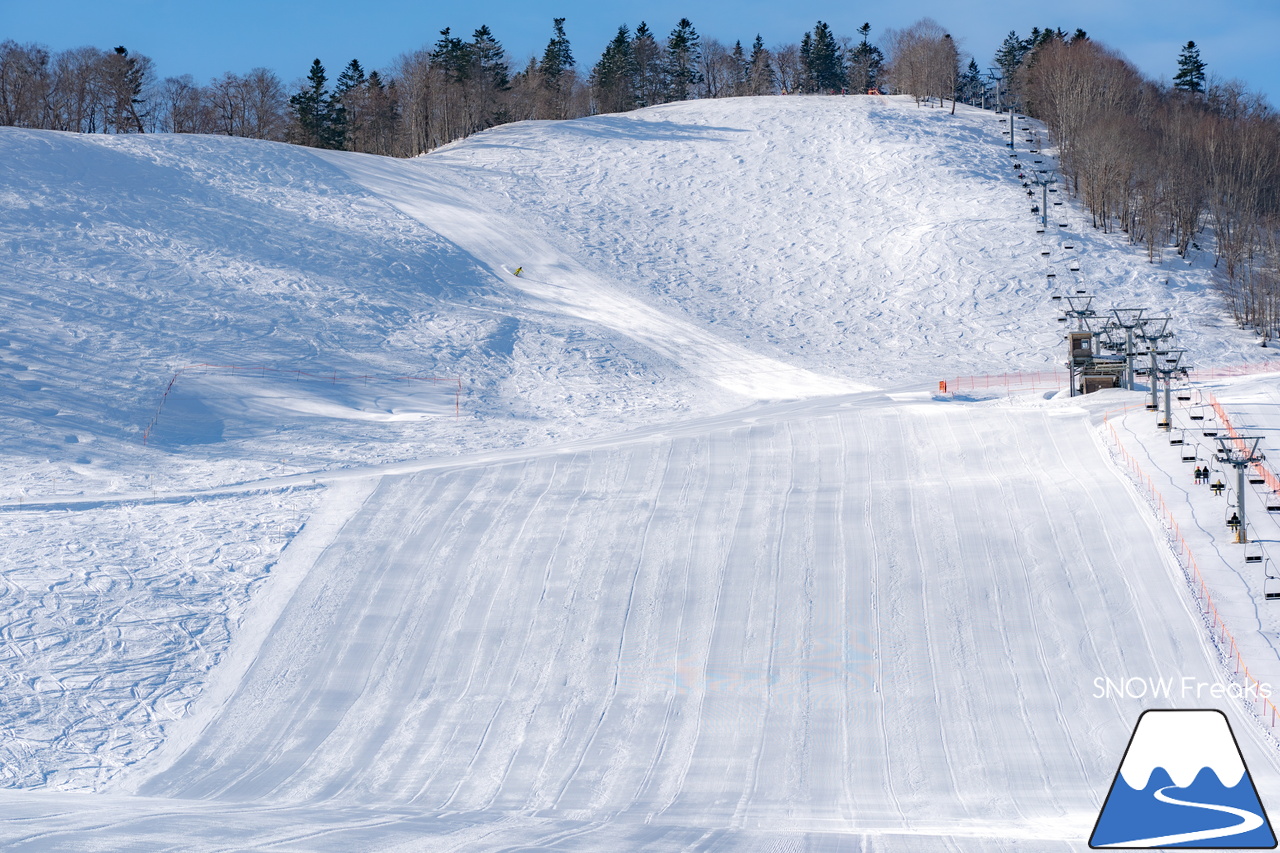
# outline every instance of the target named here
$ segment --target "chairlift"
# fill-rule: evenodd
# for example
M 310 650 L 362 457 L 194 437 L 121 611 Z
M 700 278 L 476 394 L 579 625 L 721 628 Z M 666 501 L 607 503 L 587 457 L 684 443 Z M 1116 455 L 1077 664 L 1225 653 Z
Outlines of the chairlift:
M 1181 458 L 1183 463 L 1198 462 L 1198 450 L 1193 446 L 1184 445 Z
M 1046 257 L 1050 256 L 1051 252 L 1049 250 L 1045 250 L 1041 252 L 1042 257 Z
M 1217 430 L 1203 430 L 1203 436 L 1213 438 L 1217 437 L 1219 434 Z
M 1170 445 L 1183 445 L 1185 441 L 1185 435 L 1184 431 L 1179 431 L 1176 438 L 1171 436 L 1169 441 Z
M 1080 271 L 1080 265 L 1079 261 L 1072 260 L 1069 265 L 1069 270 L 1074 271 Z
M 1250 543 L 1246 545 L 1245 563 L 1261 563 L 1263 568 L 1264 582 L 1263 586 L 1264 600 L 1269 601 L 1280 600 L 1280 578 L 1276 574 L 1273 562 L 1265 553 L 1259 544 Z
M 1261 485 L 1265 484 L 1265 479 L 1261 477 L 1248 477 L 1248 482 L 1253 485 Z
M 1203 421 L 1205 418 L 1205 413 L 1206 405 L 1201 404 L 1194 407 L 1189 414 L 1189 419 L 1193 421 Z
M 1268 560 L 1264 574 L 1264 599 L 1268 601 L 1280 600 L 1280 578 L 1275 577 L 1272 573 L 1270 563 Z
M 1067 223 L 1059 223 L 1059 227 L 1061 228 L 1065 228 L 1069 227 Z
M 1052 300 L 1059 301 L 1063 298 L 1061 295 L 1055 295 L 1051 297 Z

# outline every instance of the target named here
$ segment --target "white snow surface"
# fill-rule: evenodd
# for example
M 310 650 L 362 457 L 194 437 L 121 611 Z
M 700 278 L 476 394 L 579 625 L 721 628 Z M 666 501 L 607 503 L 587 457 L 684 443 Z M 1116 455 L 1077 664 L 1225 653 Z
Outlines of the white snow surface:
M 1068 199 L 1041 234 L 1013 165 L 1054 153 L 1009 157 L 998 116 L 915 106 L 909 99 L 804 97 L 699 101 L 569 122 L 506 125 L 409 162 L 210 136 L 91 137 L 0 128 L 0 436 L 6 444 L 0 500 L 0 846 L 7 850 L 893 850 L 1082 850 L 1146 697 L 1096 694 L 1099 677 L 1223 682 L 1231 677 L 1149 498 L 1117 463 L 1103 414 L 1181 514 L 1203 520 L 1203 535 L 1184 530 L 1253 671 L 1280 684 L 1277 625 L 1202 489 L 1196 492 L 1133 393 L 936 396 L 939 379 L 1053 370 L 1064 357 L 1051 294 L 1086 288 L 1107 303 L 1166 311 L 1198 367 L 1261 362 L 1268 352 L 1230 324 L 1211 286 L 1211 257 L 1148 259 L 1120 236 L 1097 233 Z M 1280 791 L 1280 753 L 1246 703 L 1178 694 L 1161 707 L 1219 707 L 1230 717 L 1264 803 Z M 1269 378 L 1222 383 L 1216 392 L 1253 429 L 1280 428 Z

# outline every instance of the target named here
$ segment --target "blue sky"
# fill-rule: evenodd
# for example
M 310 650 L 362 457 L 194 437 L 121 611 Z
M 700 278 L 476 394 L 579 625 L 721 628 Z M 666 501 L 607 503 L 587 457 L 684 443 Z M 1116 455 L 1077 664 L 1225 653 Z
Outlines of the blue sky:
M 56 50 L 88 44 L 106 48 L 121 44 L 154 58 L 161 77 L 190 73 L 202 82 L 225 71 L 243 72 L 259 65 L 274 69 L 287 83 L 303 77 L 313 57 L 321 58 L 333 78 L 352 57 L 369 69 L 385 67 L 398 55 L 433 43 L 445 25 L 465 36 L 487 23 L 517 63 L 542 49 L 551 35 L 551 18 L 563 16 L 578 64 L 588 70 L 620 23 L 634 27 L 642 18 L 662 36 L 682 17 L 689 17 L 703 37 L 747 44 L 759 32 L 768 45 L 796 41 L 818 20 L 827 21 L 838 35 L 853 36 L 864 21 L 873 25 L 872 41 L 889 28 L 902 28 L 927 15 L 946 27 L 985 69 L 1003 37 L 1012 29 L 1025 36 L 1033 26 L 1081 29 L 1128 57 L 1149 78 L 1170 79 L 1181 44 L 1195 39 L 1212 74 L 1239 79 L 1280 105 L 1280 4 L 1272 0 L 1229 0 L 1214 5 L 1201 0 L 1081 0 L 1050 6 L 1007 0 L 913 0 L 889 4 L 761 0 L 651 0 L 626 6 L 579 0 L 474 0 L 464 3 L 382 0 L 371 4 L 314 0 L 305 3 L 264 0 L 214 0 L 200 3 L 165 0 L 0 0 L 0 39 L 40 42 Z

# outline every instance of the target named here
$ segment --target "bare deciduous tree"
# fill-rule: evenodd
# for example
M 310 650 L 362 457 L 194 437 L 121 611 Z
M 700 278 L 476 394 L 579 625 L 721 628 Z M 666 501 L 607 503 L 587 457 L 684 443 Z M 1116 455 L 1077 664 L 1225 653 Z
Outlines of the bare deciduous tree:
M 886 35 L 889 56 L 888 76 L 894 89 L 912 95 L 918 103 L 936 96 L 940 103 L 946 98 L 955 98 L 955 90 L 959 75 L 959 52 L 954 40 L 937 22 L 930 18 L 924 18 L 904 30 L 890 30 Z

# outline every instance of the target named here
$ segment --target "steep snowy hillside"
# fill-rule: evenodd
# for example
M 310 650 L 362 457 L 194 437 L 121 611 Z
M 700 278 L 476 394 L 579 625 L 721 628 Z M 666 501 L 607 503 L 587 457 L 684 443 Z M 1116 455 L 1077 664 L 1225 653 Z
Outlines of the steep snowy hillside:
M 575 122 L 507 125 L 411 162 L 214 137 L 85 137 L 0 128 L 0 239 L 5 313 L 0 341 L 0 472 L 8 483 L 0 503 L 0 847 L 17 850 L 830 849 L 1081 850 L 1143 701 L 1093 695 L 1097 676 L 1223 678 L 1215 650 L 1163 531 L 1097 431 L 1103 412 L 1142 402 L 1124 391 L 1074 401 L 1041 394 L 994 402 L 931 397 L 940 378 L 1054 368 L 1062 357 L 1051 293 L 1086 288 L 1110 302 L 1170 311 L 1195 363 L 1237 364 L 1267 355 L 1224 321 L 1202 260 L 1151 263 L 1116 236 L 1095 234 L 1065 202 L 1041 235 L 993 114 L 920 108 L 905 98 L 814 96 L 687 103 Z M 1280 788 L 1280 755 L 1247 708 L 1227 705 L 1264 802 Z M 1249 650 L 1261 656 L 1273 620 L 1261 619 Z

